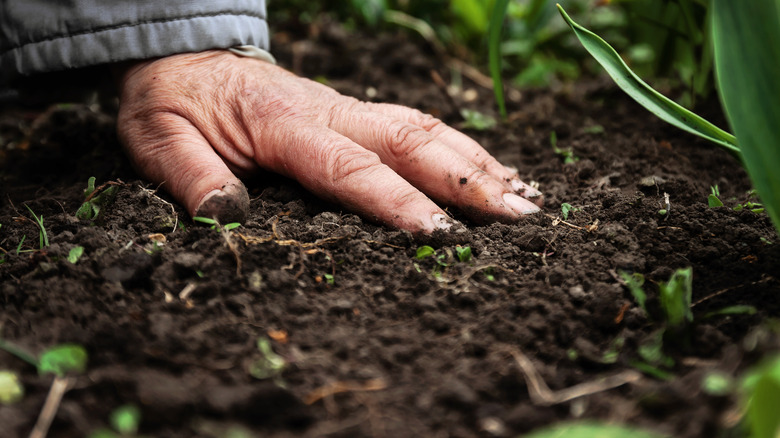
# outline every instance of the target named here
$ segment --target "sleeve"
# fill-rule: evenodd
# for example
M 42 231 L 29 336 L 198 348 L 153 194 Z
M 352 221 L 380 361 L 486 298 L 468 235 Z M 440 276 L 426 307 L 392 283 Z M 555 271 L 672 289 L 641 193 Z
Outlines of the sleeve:
M 0 0 L 0 84 L 21 76 L 93 66 L 116 62 L 245 45 L 255 46 L 267 50 L 269 45 L 269 34 L 266 18 L 265 0 Z

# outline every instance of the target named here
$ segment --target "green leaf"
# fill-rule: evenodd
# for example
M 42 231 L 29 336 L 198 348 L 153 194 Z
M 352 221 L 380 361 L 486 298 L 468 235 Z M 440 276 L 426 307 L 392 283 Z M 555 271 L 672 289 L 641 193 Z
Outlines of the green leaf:
M 571 204 L 567 203 L 562 203 L 561 206 L 562 216 L 564 220 L 568 220 L 569 213 L 575 210 L 573 206 Z
M 69 252 L 67 259 L 70 263 L 75 264 L 82 256 L 84 252 L 84 247 L 80 246 L 74 246 Z
M 460 262 L 467 262 L 471 260 L 472 255 L 472 251 L 470 247 L 469 246 L 463 247 L 458 246 L 454 249 L 456 249 L 456 253 L 458 258 Z
M 721 207 L 724 205 L 722 201 L 715 195 L 714 194 L 710 194 L 709 196 L 708 194 L 708 206 L 712 208 L 713 207 Z
M 629 274 L 624 271 L 620 271 L 619 273 L 640 308 L 647 314 L 646 301 L 647 297 L 642 287 L 645 281 L 643 274 L 637 273 Z
M 720 371 L 711 371 L 706 374 L 702 380 L 701 386 L 705 393 L 715 396 L 724 396 L 730 394 L 734 388 L 734 383 L 731 376 Z
M 506 120 L 507 116 L 504 94 L 502 71 L 501 42 L 501 34 L 504 18 L 505 17 L 509 0 L 496 0 L 493 7 L 489 25 L 489 36 L 488 40 L 489 54 L 489 68 L 493 82 L 494 94 L 502 119 Z
M 18 377 L 14 372 L 5 370 L 0 370 L 0 404 L 5 405 L 13 404 L 21 400 L 24 395 L 24 388 Z
M 692 112 L 682 107 L 653 89 L 632 71 L 613 48 L 596 34 L 574 22 L 560 5 L 558 5 L 559 12 L 572 29 L 583 46 L 605 69 L 618 86 L 638 103 L 663 120 L 681 129 L 709 140 L 724 148 L 739 157 L 740 151 L 734 136 L 724 131 Z M 736 9 L 743 2 L 734 2 L 733 5 Z M 767 94 L 766 97 L 780 95 L 776 93 L 775 95 Z M 722 0 L 727 3 L 733 0 Z
M 711 4 L 713 41 L 714 45 L 716 74 L 719 92 L 730 124 L 738 138 L 744 164 L 748 174 L 778 232 L 780 232 L 780 172 L 776 169 L 780 163 L 780 104 L 780 71 L 777 64 L 780 59 L 780 0 L 753 0 L 746 2 L 730 0 L 713 0 Z
M 84 191 L 84 196 L 87 197 L 93 193 L 95 189 L 95 185 L 96 177 L 93 176 L 88 179 L 88 182 L 87 187 Z
M 199 222 L 211 225 L 215 225 L 218 223 L 213 219 L 205 217 L 197 217 L 197 216 L 192 218 L 194 222 Z
M 51 348 L 45 351 L 40 357 L 38 363 L 38 368 L 39 374 L 51 373 L 62 376 L 70 372 L 83 373 L 86 369 L 87 357 L 87 352 L 81 345 L 73 344 L 63 344 Z
M 780 355 L 770 360 L 746 378 L 744 384 L 747 394 L 747 422 L 752 432 L 752 438 L 775 438 L 780 436 L 780 418 L 777 414 L 777 408 L 780 404 Z
M 325 279 L 327 284 L 330 285 L 334 285 L 335 283 L 335 277 L 331 274 L 323 274 L 323 276 Z
M 717 310 L 708 313 L 703 317 L 707 318 L 715 316 L 726 315 L 752 315 L 757 313 L 757 309 L 751 305 L 733 305 Z
M 493 117 L 485 114 L 478 111 L 464 108 L 459 111 L 465 122 L 460 126 L 464 129 L 486 130 L 491 129 L 496 126 L 497 122 Z
M 252 364 L 249 371 L 252 376 L 258 379 L 266 379 L 279 376 L 286 366 L 286 363 L 284 359 L 273 351 L 270 341 L 266 338 L 260 337 L 257 341 L 257 346 L 260 353 L 261 357 Z
M 684 269 L 679 269 L 673 273 L 668 282 L 659 284 L 660 301 L 670 327 L 679 327 L 693 320 L 693 315 L 691 310 L 692 292 L 692 267 Z
M 112 412 L 110 418 L 110 422 L 113 428 L 122 435 L 136 435 L 141 419 L 141 413 L 139 408 L 132 404 L 128 404 L 119 407 Z
M 623 438 L 627 437 L 634 438 L 660 438 L 665 436 L 648 431 L 631 427 L 594 422 L 586 421 L 578 423 L 558 424 L 537 430 L 532 433 L 524 435 L 524 438 Z
M 422 259 L 432 255 L 435 254 L 435 250 L 431 247 L 427 245 L 425 245 L 417 248 L 416 253 L 416 258 L 418 259 Z
M 223 226 L 224 230 L 229 231 L 236 228 L 240 227 L 242 225 L 239 223 L 235 222 L 233 223 L 229 223 Z

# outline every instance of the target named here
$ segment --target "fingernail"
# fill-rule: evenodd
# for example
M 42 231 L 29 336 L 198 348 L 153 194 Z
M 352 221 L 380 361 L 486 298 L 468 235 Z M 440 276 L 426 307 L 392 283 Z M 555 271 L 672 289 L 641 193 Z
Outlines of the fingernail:
M 510 183 L 513 190 L 522 196 L 526 198 L 533 198 L 541 196 L 542 194 L 539 190 L 534 188 L 518 179 L 513 179 Z
M 434 225 L 437 229 L 446 230 L 452 227 L 455 221 L 447 216 L 443 214 L 438 213 L 431 216 Z
M 219 189 L 211 191 L 205 196 L 196 210 L 195 216 L 211 218 L 216 218 L 217 221 L 223 224 L 235 222 L 245 223 L 248 214 L 250 199 L 246 188 L 242 183 L 236 184 L 230 183 Z
M 540 211 L 540 208 L 531 202 L 513 193 L 505 193 L 502 198 L 507 206 L 516 212 L 523 215 L 527 214 L 531 214 Z

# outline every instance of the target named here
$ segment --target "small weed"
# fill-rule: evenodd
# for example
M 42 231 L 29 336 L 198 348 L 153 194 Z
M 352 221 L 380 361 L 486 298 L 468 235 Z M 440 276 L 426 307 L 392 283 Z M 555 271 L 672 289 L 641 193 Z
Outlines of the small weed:
M 22 246 L 26 238 L 26 235 L 23 235 L 16 249 L 16 255 L 19 255 L 22 251 Z
M 661 306 L 665 313 L 666 321 L 671 328 L 679 328 L 693 321 L 693 315 L 691 310 L 692 294 L 692 268 L 680 269 L 674 272 L 668 282 L 659 284 L 659 290 Z
M 108 205 L 112 201 L 118 190 L 118 186 L 107 183 L 102 185 L 96 189 L 95 185 L 96 177 L 89 177 L 87 187 L 84 191 L 85 201 L 79 208 L 76 213 L 76 218 L 84 220 L 96 220 L 102 209 Z
M 220 225 L 215 219 L 204 217 L 192 217 L 193 221 L 200 222 L 211 226 L 210 228 L 219 232 L 232 230 L 241 226 L 241 224 L 237 222 L 229 223 L 224 225 Z
M 494 128 L 497 123 L 496 119 L 491 116 L 482 113 L 478 111 L 463 108 L 459 111 L 465 121 L 460 127 L 464 129 L 473 129 L 481 131 L 488 130 Z
M 257 341 L 257 346 L 260 353 L 261 357 L 252 363 L 249 371 L 251 376 L 258 379 L 265 379 L 278 378 L 281 374 L 286 366 L 286 361 L 279 355 L 273 351 L 270 341 L 263 337 L 259 337 Z
M 36 367 L 40 375 L 51 373 L 61 377 L 70 372 L 83 373 L 86 369 L 87 357 L 87 353 L 83 346 L 76 344 L 63 344 L 57 345 L 46 350 L 37 358 L 32 354 L 17 346 L 0 338 L 0 350 L 4 350 L 22 360 Z
M 711 192 L 708 196 L 708 204 L 711 208 L 724 206 L 723 202 L 720 200 L 720 196 L 719 189 L 717 185 L 709 187 L 711 188 Z
M 0 405 L 10 405 L 19 402 L 24 396 L 24 388 L 17 374 L 11 371 L 3 370 L 0 373 Z
M 34 218 L 35 222 L 39 229 L 39 237 L 40 245 L 39 247 L 41 250 L 49 246 L 49 241 L 47 232 L 43 224 L 43 215 L 37 216 L 29 206 L 25 205 L 25 206 Z
M 471 260 L 472 254 L 471 248 L 468 246 L 462 247 L 460 246 L 456 246 L 456 253 L 458 258 L 460 262 L 468 262 Z
M 139 408 L 132 404 L 126 404 L 115 409 L 111 412 L 109 420 L 112 429 L 102 428 L 91 433 L 87 438 L 108 438 L 135 437 L 139 427 L 141 419 L 141 412 Z
M 575 156 L 572 148 L 568 148 L 564 149 L 558 148 L 557 143 L 557 135 L 555 131 L 551 131 L 550 136 L 550 143 L 553 150 L 555 154 L 559 155 L 563 160 L 564 164 L 570 164 L 579 161 L 579 157 Z
M 564 220 L 568 220 L 569 214 L 574 212 L 581 211 L 581 208 L 574 207 L 570 204 L 568 203 L 563 203 L 562 202 L 561 207 L 562 216 Z
M 334 285 L 335 283 L 335 277 L 331 274 L 323 274 L 323 276 L 325 279 L 327 284 L 330 285 Z
M 67 259 L 70 263 L 75 264 L 76 264 L 79 259 L 83 256 L 84 251 L 84 247 L 80 246 L 74 246 L 69 252 Z

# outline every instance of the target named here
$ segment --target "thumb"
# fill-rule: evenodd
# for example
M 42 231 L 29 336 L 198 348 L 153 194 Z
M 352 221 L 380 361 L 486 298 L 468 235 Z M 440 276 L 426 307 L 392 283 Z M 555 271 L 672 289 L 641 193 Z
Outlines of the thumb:
M 131 160 L 141 175 L 154 183 L 158 183 L 186 208 L 190 215 L 212 218 L 221 223 L 239 222 L 245 223 L 249 207 L 249 198 L 246 187 L 231 171 L 222 159 L 196 128 L 185 119 L 177 115 L 168 113 L 154 115 L 152 120 L 141 121 L 119 117 L 118 124 L 119 136 Z

